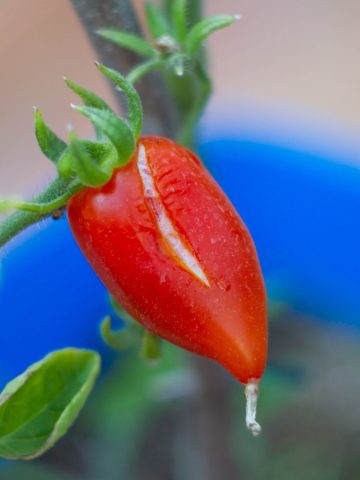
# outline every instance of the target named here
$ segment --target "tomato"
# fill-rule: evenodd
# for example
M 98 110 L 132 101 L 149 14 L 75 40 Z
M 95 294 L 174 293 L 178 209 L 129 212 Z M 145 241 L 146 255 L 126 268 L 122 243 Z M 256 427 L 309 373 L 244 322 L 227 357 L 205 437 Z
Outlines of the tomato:
M 224 193 L 192 152 L 168 139 L 152 136 L 139 139 L 135 155 L 126 166 L 115 171 L 110 181 L 100 189 L 87 188 L 74 196 L 68 203 L 68 216 L 72 230 L 81 249 L 92 266 L 116 300 L 138 321 L 155 334 L 187 350 L 219 362 L 242 383 L 255 385 L 264 372 L 267 353 L 267 328 L 266 293 L 254 243 L 246 227 Z

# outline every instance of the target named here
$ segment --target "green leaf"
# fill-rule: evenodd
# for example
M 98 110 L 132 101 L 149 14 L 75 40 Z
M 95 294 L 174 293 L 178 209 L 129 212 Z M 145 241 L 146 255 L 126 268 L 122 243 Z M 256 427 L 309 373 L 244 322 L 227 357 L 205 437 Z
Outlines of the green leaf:
M 99 30 L 98 29 L 97 34 L 103 38 L 110 41 L 115 44 L 121 47 L 131 51 L 141 56 L 148 57 L 154 57 L 156 53 L 155 49 L 144 39 L 136 35 L 130 33 L 126 33 L 112 28 L 103 28 Z
M 104 133 L 114 146 L 118 154 L 118 160 L 115 166 L 118 167 L 125 165 L 131 158 L 135 150 L 135 139 L 130 127 L 111 110 L 103 110 L 90 107 L 72 106 L 75 109 L 91 120 L 94 125 Z
M 146 330 L 144 332 L 141 350 L 141 355 L 143 359 L 151 363 L 156 363 L 161 357 L 162 352 L 161 351 L 161 339 L 154 334 Z
M 173 0 L 172 11 L 172 20 L 174 31 L 175 38 L 177 39 L 180 44 L 184 43 L 186 36 L 186 14 L 187 0 Z
M 196 24 L 195 24 L 187 36 L 185 44 L 187 52 L 192 56 L 196 53 L 199 48 L 204 40 L 210 35 L 217 30 L 224 28 L 232 24 L 237 18 L 236 16 L 222 15 L 205 18 Z
M 118 72 L 114 70 L 99 64 L 97 65 L 99 69 L 105 76 L 113 81 L 115 85 L 121 89 L 126 95 L 128 100 L 128 121 L 130 128 L 131 128 L 136 140 L 139 136 L 141 131 L 142 125 L 142 106 L 140 98 L 136 90 L 130 82 Z
M 165 16 L 163 14 L 161 10 L 154 4 L 149 2 L 145 4 L 145 13 L 146 17 L 147 25 L 151 34 L 155 40 L 159 38 L 164 35 L 170 35 L 170 27 Z
M 67 147 L 66 143 L 62 140 L 48 127 L 44 121 L 42 114 L 37 108 L 34 108 L 35 133 L 39 147 L 46 157 L 56 164 L 63 153 Z
M 203 17 L 203 9 L 202 0 L 189 0 L 187 6 L 187 23 L 188 27 L 191 27 L 201 20 Z
M 144 76 L 152 71 L 156 71 L 160 69 L 166 65 L 166 61 L 159 58 L 154 58 L 156 59 L 151 59 L 139 64 L 131 70 L 127 76 L 127 80 L 131 83 L 134 84 Z
M 103 341 L 111 348 L 115 350 L 120 352 L 124 351 L 128 349 L 136 343 L 140 338 L 143 331 L 143 327 L 139 324 L 137 322 L 133 322 L 128 325 L 117 330 L 112 330 L 112 321 L 110 316 L 106 316 L 100 325 L 100 331 Z
M 100 358 L 97 352 L 68 348 L 48 354 L 45 358 L 29 367 L 24 373 L 8 383 L 0 396 L 0 456 L 9 459 L 29 459 L 37 457 L 53 446 L 58 439 L 64 435 L 77 416 L 92 389 L 100 368 Z

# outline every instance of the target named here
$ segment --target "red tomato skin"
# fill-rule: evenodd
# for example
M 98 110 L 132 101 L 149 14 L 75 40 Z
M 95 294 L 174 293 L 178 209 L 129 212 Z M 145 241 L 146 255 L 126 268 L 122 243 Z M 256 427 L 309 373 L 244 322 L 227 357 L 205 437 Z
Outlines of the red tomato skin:
M 254 244 L 250 234 L 229 200 L 195 155 L 185 148 L 167 139 L 153 136 L 140 138 L 135 155 L 126 166 L 115 171 L 110 181 L 99 189 L 87 188 L 75 195 L 68 203 L 68 215 L 72 231 L 83 253 L 105 285 L 120 304 L 138 321 L 155 334 L 187 350 L 212 359 L 224 365 L 242 384 L 261 377 L 265 368 L 267 353 L 267 328 L 266 295 L 263 279 Z M 158 224 L 155 201 L 163 208 L 184 245 L 197 260 L 208 281 L 208 286 L 177 258 Z M 145 149 L 147 160 L 158 196 L 157 200 L 147 196 L 138 166 L 139 146 Z

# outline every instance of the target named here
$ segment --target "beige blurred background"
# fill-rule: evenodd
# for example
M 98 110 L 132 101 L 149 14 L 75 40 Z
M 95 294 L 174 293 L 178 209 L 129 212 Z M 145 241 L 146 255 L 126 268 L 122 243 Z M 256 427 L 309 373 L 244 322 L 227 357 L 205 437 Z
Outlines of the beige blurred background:
M 360 0 L 221 0 L 204 0 L 206 13 L 241 13 L 242 19 L 229 29 L 215 34 L 209 42 L 211 63 L 215 85 L 215 93 L 205 116 L 204 129 L 213 130 L 216 122 L 226 125 L 226 118 L 231 119 L 240 135 L 272 141 L 290 142 L 296 146 L 327 153 L 336 150 L 338 156 L 360 163 L 360 71 Z M 32 106 L 36 105 L 41 108 L 49 124 L 62 136 L 66 136 L 66 125 L 70 122 L 80 134 L 90 134 L 90 127 L 69 109 L 69 104 L 74 98 L 62 83 L 63 73 L 111 101 L 111 92 L 92 64 L 97 55 L 92 50 L 68 0 L 0 0 L 0 93 L 1 97 L 0 162 L 0 195 L 12 193 L 35 193 L 47 182 L 53 173 L 51 166 L 38 150 L 33 134 Z

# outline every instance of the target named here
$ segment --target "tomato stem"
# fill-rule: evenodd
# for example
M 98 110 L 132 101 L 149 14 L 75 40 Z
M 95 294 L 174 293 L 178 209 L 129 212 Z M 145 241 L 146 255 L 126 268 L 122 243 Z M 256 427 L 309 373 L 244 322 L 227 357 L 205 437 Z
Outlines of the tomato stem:
M 18 210 L 31 212 L 36 213 L 43 215 L 49 214 L 58 209 L 64 206 L 69 198 L 73 195 L 74 191 L 67 192 L 54 200 L 46 203 L 42 203 L 28 202 L 17 200 L 12 201 L 12 208 Z
M 258 436 L 261 432 L 261 428 L 260 424 L 256 420 L 256 412 L 258 396 L 258 380 L 252 378 L 245 387 L 246 405 L 246 425 L 249 430 L 254 436 Z
M 0 225 L 0 248 L 19 233 L 29 226 L 36 223 L 42 219 L 48 216 L 54 211 L 65 205 L 67 200 L 77 191 L 81 188 L 80 184 L 71 182 L 59 177 L 53 181 L 43 193 L 36 197 L 32 203 L 19 202 L 19 206 L 22 211 L 17 211 L 5 219 Z

